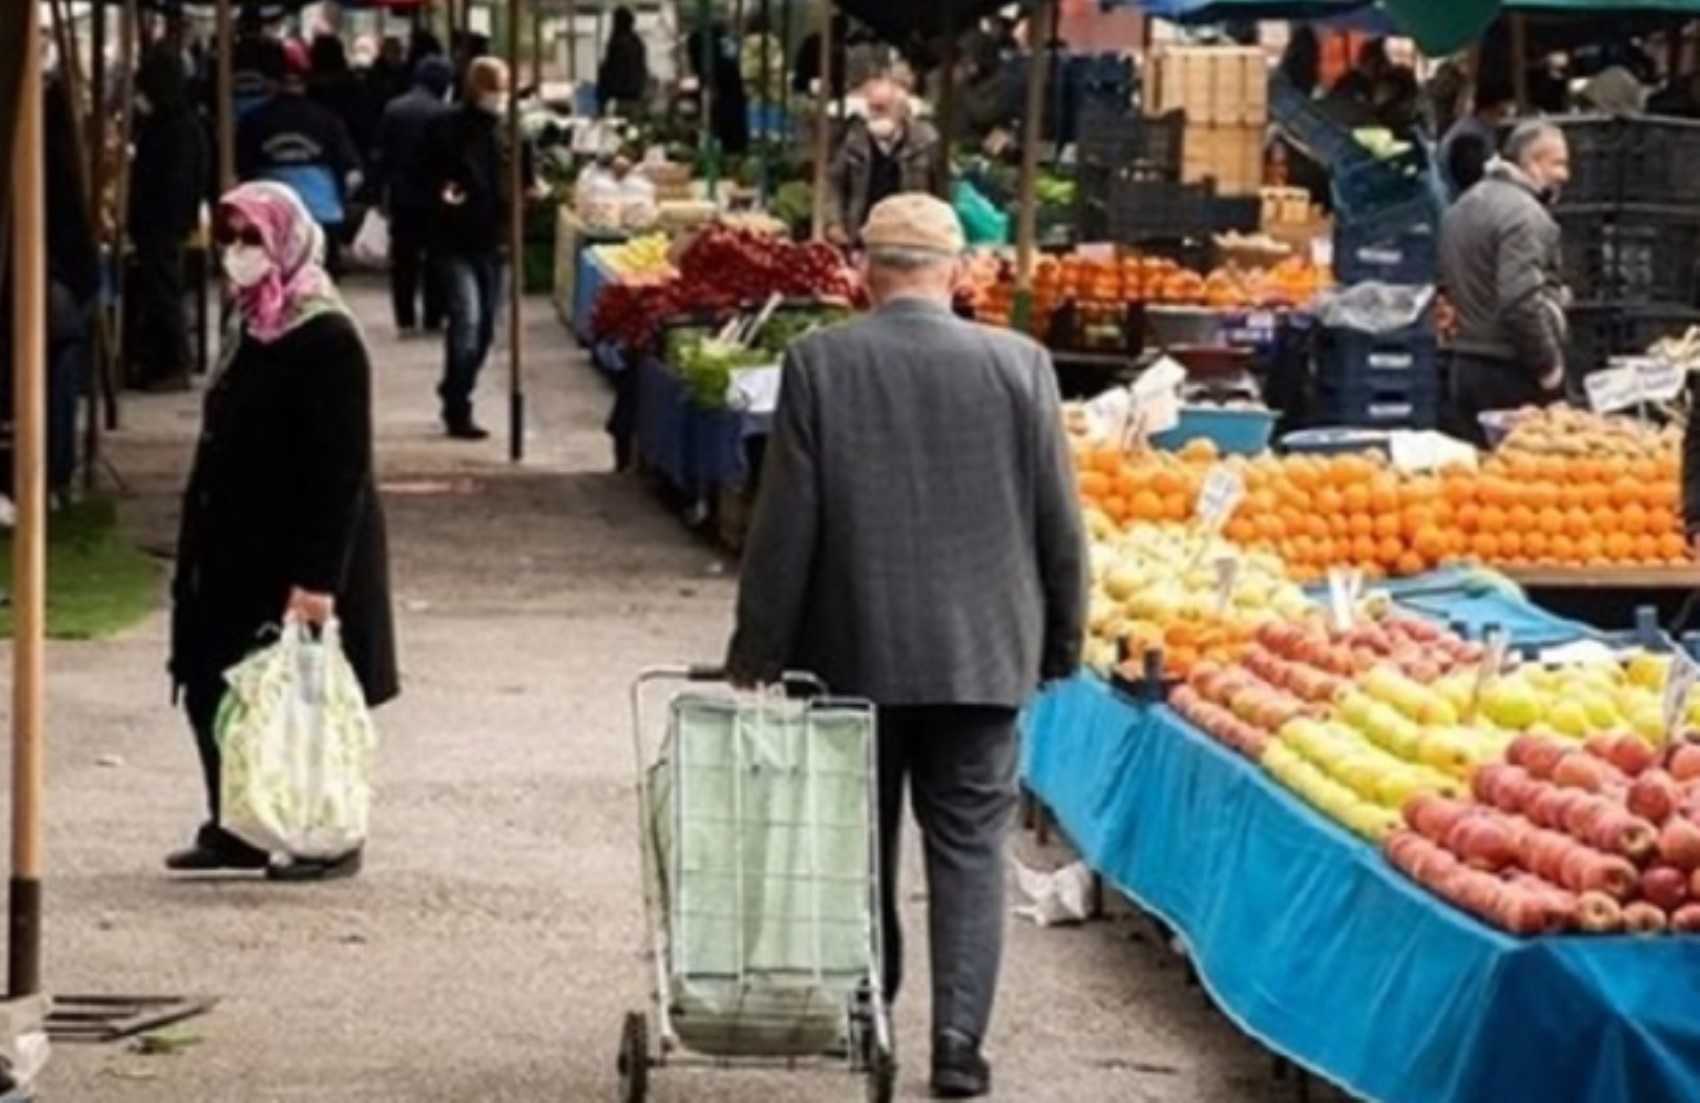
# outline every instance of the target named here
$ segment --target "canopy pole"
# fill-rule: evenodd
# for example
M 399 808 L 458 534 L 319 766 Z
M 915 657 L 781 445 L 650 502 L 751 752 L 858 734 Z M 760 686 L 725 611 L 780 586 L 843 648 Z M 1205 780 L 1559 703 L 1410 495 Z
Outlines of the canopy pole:
M 938 99 L 939 118 L 936 125 L 941 138 L 935 151 L 934 176 L 942 190 L 941 198 L 949 199 L 952 154 L 958 135 L 957 127 L 960 113 L 957 108 L 959 93 L 957 68 L 959 56 L 959 30 L 953 6 L 947 5 L 943 13 L 944 33 Z
M 1529 57 L 1528 24 L 1526 15 L 1520 12 L 1511 14 L 1512 60 L 1515 96 L 1519 115 L 1527 114 L 1530 106 Z
M 769 133 L 772 105 L 768 100 L 771 83 L 771 53 L 772 35 L 768 25 L 771 15 L 770 0 L 758 0 L 758 15 L 762 29 L 759 44 L 758 66 L 759 70 L 756 115 L 759 125 L 755 140 L 758 144 L 758 194 L 760 203 L 764 209 L 771 198 L 772 156 L 775 135 Z
M 219 193 L 221 197 L 236 186 L 233 62 L 234 37 L 232 23 L 231 0 L 218 0 L 216 11 L 216 43 L 218 62 L 216 77 L 218 135 L 218 171 Z
M 29 2 L 20 5 L 23 28 L 19 110 L 13 150 L 14 195 L 12 208 L 14 415 L 14 497 L 17 513 L 13 537 L 14 553 L 11 601 L 14 627 L 13 663 L 12 868 L 9 890 L 8 989 L 12 999 L 38 994 L 41 989 L 41 881 L 43 870 L 42 808 L 44 781 L 44 651 L 46 540 L 45 427 L 47 316 L 40 5 Z
M 106 44 L 107 34 L 106 0 L 93 0 L 91 15 L 90 107 L 94 133 L 86 151 L 88 158 L 86 169 L 94 217 L 93 227 L 99 256 L 104 260 L 116 262 L 122 256 L 121 242 L 116 248 L 106 235 L 105 207 L 108 137 Z M 100 410 L 103 383 L 116 372 L 116 337 L 112 314 L 103 288 L 95 323 L 100 339 L 97 356 L 90 364 L 90 377 L 86 380 L 87 408 L 84 429 L 84 486 L 86 491 L 94 491 L 97 481 L 96 472 L 102 445 Z
M 508 129 L 510 270 L 508 284 L 508 343 L 510 404 L 509 429 L 509 458 L 515 464 L 524 457 L 524 438 L 523 317 L 525 261 L 524 250 L 524 228 L 527 182 L 524 178 L 520 102 L 519 98 L 520 28 L 523 21 L 523 0 L 510 0 L 507 15 L 507 49 L 510 74 L 507 125 Z
M 820 70 L 814 149 L 811 239 L 820 241 L 825 235 L 826 196 L 829 184 L 829 170 L 832 151 L 833 122 L 831 109 L 834 99 L 833 93 L 837 78 L 834 72 L 834 57 L 835 53 L 833 7 L 831 0 L 822 0 L 820 7 Z
M 1015 312 L 1017 329 L 1027 330 L 1033 323 L 1033 283 L 1037 237 L 1036 189 L 1042 136 L 1045 96 L 1048 83 L 1049 56 L 1054 46 L 1054 39 L 1041 51 L 1036 39 L 1030 50 L 1023 124 L 1022 156 L 1019 181 L 1018 228 Z M 1030 29 L 1048 25 L 1058 0 L 1040 0 L 1030 20 Z
M 577 28 L 578 16 L 576 0 L 567 0 L 566 12 L 567 26 L 566 38 L 567 46 L 567 81 L 573 85 L 576 94 L 579 77 L 577 56 L 578 36 Z
M 102 382 L 102 396 L 105 403 L 105 429 L 116 432 L 120 421 L 117 368 L 125 362 L 128 334 L 123 307 L 128 291 L 126 246 L 131 178 L 131 160 L 128 154 L 133 133 L 136 65 L 141 14 L 136 0 L 122 0 L 120 27 L 120 98 L 117 124 L 119 157 L 115 187 L 114 233 L 112 246 L 116 280 L 116 302 L 113 314 L 113 354 Z
M 781 141 L 787 141 L 792 133 L 790 125 L 792 86 L 795 75 L 794 59 L 792 55 L 793 11 L 795 0 L 781 0 L 781 27 L 779 37 L 781 45 L 781 69 L 783 76 L 780 88 L 780 103 Z M 826 3 L 830 9 L 830 0 Z
M 700 124 L 699 153 L 706 182 L 707 198 L 711 201 L 718 201 L 720 166 L 718 143 L 713 124 L 714 86 L 718 65 L 717 51 L 718 43 L 714 27 L 713 0 L 697 0 L 697 20 L 702 42 L 700 62 Z

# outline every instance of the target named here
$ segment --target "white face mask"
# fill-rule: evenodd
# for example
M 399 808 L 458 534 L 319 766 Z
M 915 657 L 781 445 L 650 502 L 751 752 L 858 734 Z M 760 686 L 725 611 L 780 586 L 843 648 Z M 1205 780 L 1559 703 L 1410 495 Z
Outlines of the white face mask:
M 237 244 L 225 249 L 222 260 L 223 268 L 231 282 L 238 290 L 246 290 L 259 284 L 271 271 L 273 266 L 271 260 L 262 248 L 253 245 Z
M 889 117 L 879 117 L 868 120 L 868 129 L 870 134 L 877 142 L 888 143 L 896 139 L 900 129 L 897 121 Z
M 492 115 L 504 115 L 507 104 L 507 94 L 503 92 L 493 92 L 480 95 L 477 100 L 477 106 L 482 110 Z

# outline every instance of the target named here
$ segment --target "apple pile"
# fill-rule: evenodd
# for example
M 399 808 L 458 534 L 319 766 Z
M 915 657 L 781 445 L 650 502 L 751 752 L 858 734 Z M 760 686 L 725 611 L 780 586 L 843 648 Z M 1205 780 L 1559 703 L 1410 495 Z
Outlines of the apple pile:
M 1554 669 L 1528 663 L 1498 680 L 1482 695 L 1481 717 L 1509 731 L 1538 733 L 1581 740 L 1603 731 L 1631 730 L 1650 742 L 1663 743 L 1665 732 L 1661 695 L 1667 676 L 1668 658 L 1641 653 L 1625 662 L 1582 663 Z M 1700 708 L 1690 718 L 1700 722 Z
M 1700 745 L 1683 743 L 1662 751 L 1635 733 L 1595 736 L 1579 747 L 1561 739 L 1530 735 L 1512 741 L 1504 762 L 1482 766 L 1470 778 L 1473 801 L 1431 793 L 1414 796 L 1403 809 L 1407 830 L 1395 834 L 1386 845 L 1387 858 L 1405 874 L 1479 919 L 1519 936 L 1572 932 L 1649 934 L 1700 932 Z

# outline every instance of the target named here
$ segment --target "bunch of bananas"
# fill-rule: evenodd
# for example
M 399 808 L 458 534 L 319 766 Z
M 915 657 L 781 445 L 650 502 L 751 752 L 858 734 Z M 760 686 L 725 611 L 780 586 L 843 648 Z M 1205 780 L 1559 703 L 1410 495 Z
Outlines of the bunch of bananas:
M 671 242 L 666 234 L 646 234 L 616 245 L 598 247 L 597 256 L 615 275 L 623 278 L 665 276 L 675 271 L 671 260 Z

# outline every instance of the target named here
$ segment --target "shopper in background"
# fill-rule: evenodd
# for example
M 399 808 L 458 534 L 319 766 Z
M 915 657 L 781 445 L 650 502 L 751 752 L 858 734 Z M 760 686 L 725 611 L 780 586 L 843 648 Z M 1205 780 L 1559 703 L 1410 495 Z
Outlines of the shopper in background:
M 946 181 L 939 179 L 938 133 L 929 123 L 913 118 L 908 96 L 896 81 L 881 76 L 863 86 L 864 114 L 851 120 L 830 166 L 825 199 L 825 222 L 828 239 L 844 248 L 860 242 L 862 228 L 870 212 L 885 199 L 907 191 L 941 194 Z
M 1569 152 L 1564 132 L 1549 122 L 1525 122 L 1508 138 L 1503 157 L 1489 165 L 1485 179 L 1464 195 L 1443 218 L 1440 242 L 1441 285 L 1456 313 L 1451 384 L 1453 434 L 1485 445 L 1481 413 L 1540 403 L 1559 396 L 1564 383 L 1568 330 L 1565 311 L 1569 296 L 1562 280 L 1561 230 L 1549 207 L 1569 177 Z
M 1501 128 L 1515 115 L 1515 91 L 1502 80 L 1486 79 L 1476 87 L 1472 112 L 1459 119 L 1444 137 L 1439 152 L 1439 165 L 1451 199 L 1455 201 L 1483 178 L 1499 147 Z
M 475 60 L 467 71 L 467 100 L 435 120 L 427 132 L 422 178 L 431 201 L 432 251 L 448 309 L 444 374 L 439 389 L 444 427 L 451 439 L 479 441 L 489 436 L 474 420 L 473 398 L 478 378 L 492 345 L 502 298 L 511 205 L 524 199 L 510 194 L 509 155 L 522 157 L 521 177 L 528 188 L 533 175 L 527 150 L 509 151 L 502 123 L 509 94 L 510 73 L 502 61 L 486 57 Z
M 931 195 L 902 194 L 875 207 L 865 232 L 868 283 L 877 309 L 859 322 L 822 331 L 790 346 L 756 514 L 746 550 L 728 672 L 738 686 L 771 682 L 784 670 L 810 670 L 837 692 L 869 699 L 880 709 L 878 756 L 884 988 L 895 1000 L 903 968 L 898 881 L 899 836 L 906 787 L 923 834 L 927 868 L 933 1015 L 932 1088 L 940 1098 L 974 1098 L 990 1091 L 990 1070 L 980 1051 L 990 1023 L 1003 943 L 1005 844 L 1016 801 L 1017 713 L 1041 682 L 1069 677 L 1078 666 L 1086 598 L 1083 533 L 1053 367 L 1045 350 L 1023 337 L 961 321 L 950 310 L 964 240 L 954 210 Z
M 411 91 L 387 105 L 381 125 L 379 165 L 383 195 L 389 221 L 392 301 L 396 328 L 404 334 L 415 329 L 419 319 L 418 304 L 423 291 L 425 330 L 439 330 L 446 314 L 442 285 L 429 257 L 430 226 L 437 197 L 428 178 L 425 143 L 433 125 L 447 112 L 446 99 L 453 82 L 453 71 L 446 57 L 428 56 L 418 62 Z
M 344 123 L 333 113 L 306 95 L 310 64 L 306 49 L 297 41 L 286 43 L 282 56 L 271 61 L 275 94 L 241 120 L 236 135 L 236 168 L 243 182 L 272 181 L 293 188 L 326 235 L 329 267 L 333 274 L 339 270 L 339 236 L 347 219 L 347 197 L 359 184 L 361 160 Z
M 370 362 L 361 334 L 320 264 L 324 236 L 293 191 L 278 184 L 244 184 L 225 197 L 218 211 L 218 238 L 238 317 L 205 403 L 204 425 L 185 495 L 176 569 L 170 670 L 197 739 L 210 815 L 191 846 L 166 859 L 174 872 L 267 869 L 267 858 L 220 827 L 221 765 L 215 721 L 225 692 L 224 673 L 263 642 L 262 633 L 291 615 L 315 626 L 338 620 L 344 647 L 372 709 L 399 693 L 384 521 L 374 476 Z M 299 862 L 267 871 L 276 880 L 310 880 L 353 875 L 361 868 L 359 851 L 332 862 Z
M 134 332 L 130 342 L 132 382 L 146 389 L 187 390 L 189 385 L 191 346 L 185 303 L 185 244 L 198 225 L 203 201 L 210 197 L 211 160 L 206 133 L 194 111 L 180 53 L 162 45 L 144 56 L 136 77 L 136 137 L 130 189 L 128 224 L 134 252 L 131 292 L 134 297 Z
M 644 103 L 648 99 L 649 75 L 646 44 L 636 30 L 636 17 L 629 7 L 621 6 L 613 12 L 612 29 L 598 75 L 597 89 L 599 109 L 605 116 L 612 109 L 627 111 Z
M 784 96 L 788 60 L 784 45 L 772 31 L 769 21 L 760 11 L 747 16 L 740 48 L 740 66 L 746 93 L 751 104 L 759 108 L 778 105 Z
M 308 83 L 309 97 L 339 119 L 351 139 L 362 164 L 370 160 L 376 149 L 379 114 L 373 112 L 361 82 L 351 66 L 341 40 L 330 37 L 321 37 L 314 40 L 310 48 L 311 71 Z
M 748 151 L 750 140 L 748 101 L 739 64 L 738 40 L 722 22 L 714 22 L 706 29 L 699 27 L 688 35 L 686 41 L 686 64 L 701 85 L 707 86 L 710 107 L 708 125 L 723 154 L 739 157 Z

